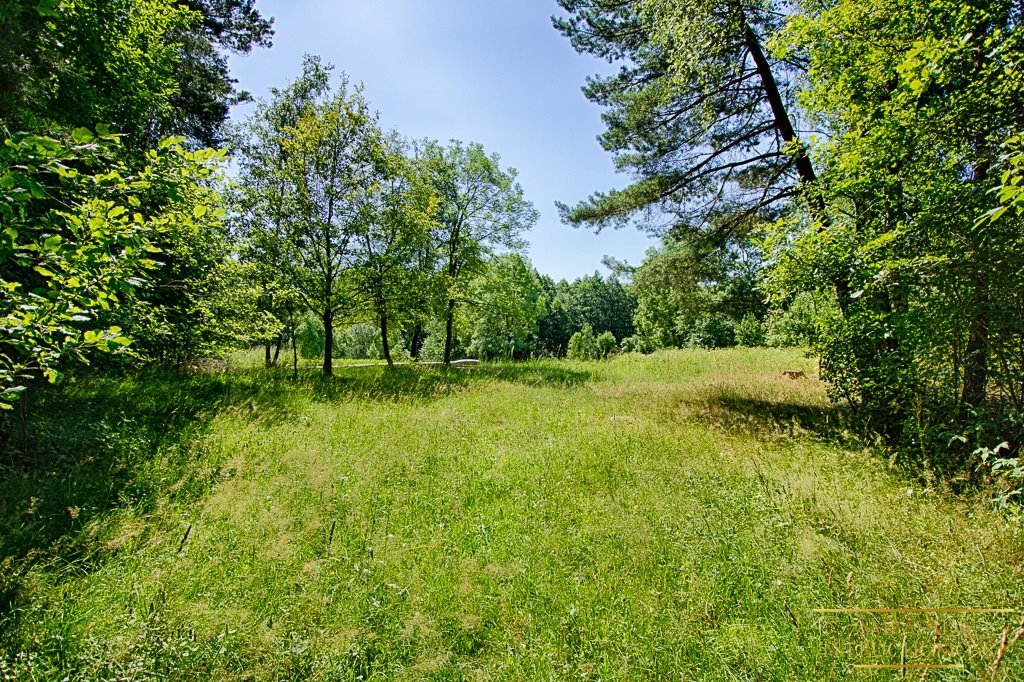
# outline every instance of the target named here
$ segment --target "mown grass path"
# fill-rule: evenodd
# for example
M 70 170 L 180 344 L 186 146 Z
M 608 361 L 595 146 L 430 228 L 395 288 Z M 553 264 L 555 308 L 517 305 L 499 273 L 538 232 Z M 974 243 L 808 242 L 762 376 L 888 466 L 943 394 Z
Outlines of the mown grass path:
M 1004 629 L 1012 639 L 1024 604 L 1024 545 L 1014 525 L 979 501 L 927 491 L 848 439 L 816 379 L 784 379 L 782 370 L 799 369 L 816 376 L 814 363 L 795 351 L 734 350 L 627 356 L 602 364 L 547 362 L 457 370 L 342 368 L 331 382 L 242 368 L 227 373 L 90 380 L 44 395 L 8 448 L 0 499 L 0 672 L 21 679 L 340 679 L 647 679 L 740 680 L 903 679 L 898 672 L 852 669 L 853 664 L 939 664 L 963 667 L 909 672 L 905 679 L 1024 679 L 1024 640 L 1007 650 L 993 673 Z M 815 608 L 1012 607 L 1014 614 L 821 614 Z

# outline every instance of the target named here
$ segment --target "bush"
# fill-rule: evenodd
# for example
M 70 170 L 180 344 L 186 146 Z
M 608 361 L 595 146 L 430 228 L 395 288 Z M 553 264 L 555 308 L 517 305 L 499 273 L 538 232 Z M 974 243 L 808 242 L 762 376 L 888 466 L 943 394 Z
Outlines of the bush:
M 618 345 L 615 337 L 609 330 L 596 337 L 596 344 L 600 359 L 607 359 Z
M 836 304 L 831 300 L 816 301 L 814 294 L 807 292 L 797 295 L 785 309 L 779 308 L 770 311 L 765 322 L 765 343 L 771 347 L 784 347 L 811 346 L 817 341 L 822 321 L 835 310 Z
M 693 322 L 687 344 L 689 346 L 709 349 L 729 347 L 735 344 L 734 323 L 722 314 L 706 314 L 700 316 Z
M 298 351 L 301 357 L 305 359 L 322 358 L 324 353 L 325 337 L 323 325 L 320 321 L 313 317 L 308 317 L 299 324 L 296 333 L 296 338 Z
M 623 352 L 649 354 L 655 352 L 660 346 L 648 336 L 638 334 L 625 338 L 621 343 L 621 348 Z
M 749 347 L 757 347 L 765 345 L 765 331 L 763 323 L 756 318 L 753 314 L 748 314 L 735 324 L 734 331 L 735 341 L 737 345 Z
M 600 358 L 600 351 L 598 346 L 597 339 L 591 326 L 587 323 L 582 329 L 573 334 L 569 341 L 567 355 L 569 359 L 578 360 L 595 360 Z

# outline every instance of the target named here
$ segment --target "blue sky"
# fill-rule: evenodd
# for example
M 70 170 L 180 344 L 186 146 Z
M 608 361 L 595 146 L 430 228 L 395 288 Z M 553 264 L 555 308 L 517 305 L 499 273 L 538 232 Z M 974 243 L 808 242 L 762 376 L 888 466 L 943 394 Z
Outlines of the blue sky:
M 537 226 L 528 234 L 530 258 L 542 273 L 569 279 L 605 269 L 599 263 L 605 254 L 637 263 L 654 241 L 634 230 L 606 231 L 599 235 L 560 224 L 554 201 L 577 202 L 594 191 L 625 185 L 629 179 L 614 172 L 611 156 L 595 141 L 602 128 L 599 107 L 587 101 L 579 90 L 587 75 L 609 70 L 609 66 L 591 57 L 576 54 L 567 40 L 551 27 L 550 16 L 561 11 L 553 0 L 259 0 L 256 5 L 264 15 L 275 17 L 274 48 L 231 59 L 231 67 L 240 87 L 259 97 L 299 75 L 303 53 L 316 53 L 364 85 L 372 106 L 380 111 L 383 125 L 411 138 L 457 139 L 482 143 L 488 151 L 501 154 L 503 165 L 516 167 L 526 194 L 542 214 Z M 234 117 L 243 117 L 250 107 L 237 107 Z

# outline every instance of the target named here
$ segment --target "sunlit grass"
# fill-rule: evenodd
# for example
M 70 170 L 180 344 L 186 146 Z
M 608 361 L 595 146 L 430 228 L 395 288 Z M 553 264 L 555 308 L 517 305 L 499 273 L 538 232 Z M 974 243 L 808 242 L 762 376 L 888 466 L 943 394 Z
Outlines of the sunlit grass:
M 797 351 L 733 350 L 620 357 L 607 363 L 540 362 L 456 370 L 340 367 L 334 380 L 321 380 L 308 362 L 296 384 L 285 367 L 268 373 L 252 353 L 222 372 L 83 381 L 48 394 L 28 412 L 27 431 L 13 437 L 0 490 L 0 669 L 28 679 L 348 679 L 847 679 L 853 663 L 941 663 L 964 666 L 925 679 L 983 680 L 996 657 L 1004 628 L 1012 635 L 1021 614 L 946 615 L 935 617 L 837 616 L 814 613 L 818 607 L 1022 607 L 1024 548 L 1014 525 L 978 500 L 925 490 L 890 470 L 879 453 L 852 445 L 841 411 L 829 406 L 813 362 Z M 1024 679 L 1023 641 L 1005 654 L 997 679 Z M 894 679 L 894 674 L 860 672 L 857 679 Z M 781 371 L 799 369 L 809 378 L 790 380 Z

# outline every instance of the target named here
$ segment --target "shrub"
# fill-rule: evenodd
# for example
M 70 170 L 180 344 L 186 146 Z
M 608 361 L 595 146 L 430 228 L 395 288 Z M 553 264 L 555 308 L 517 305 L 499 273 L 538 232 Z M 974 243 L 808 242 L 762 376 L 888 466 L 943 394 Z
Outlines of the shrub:
M 599 356 L 602 360 L 608 358 L 618 345 L 615 337 L 609 330 L 596 337 L 596 345 Z
M 809 292 L 804 292 L 796 296 L 786 308 L 778 308 L 769 312 L 765 322 L 765 344 L 771 347 L 811 346 L 819 339 L 822 325 L 838 308 L 834 300 L 827 298 L 816 300 L 815 295 Z
M 753 314 L 748 314 L 735 324 L 734 331 L 735 341 L 737 345 L 749 347 L 757 347 L 765 345 L 765 331 L 763 323 L 756 318 Z
M 705 314 L 695 319 L 687 342 L 687 346 L 710 349 L 728 347 L 734 345 L 734 323 L 722 314 Z
M 600 358 L 600 352 L 596 337 L 592 328 L 588 323 L 580 330 L 573 334 L 569 341 L 567 355 L 569 359 L 578 360 L 595 360 Z

